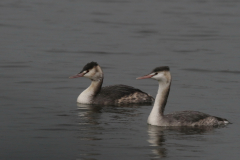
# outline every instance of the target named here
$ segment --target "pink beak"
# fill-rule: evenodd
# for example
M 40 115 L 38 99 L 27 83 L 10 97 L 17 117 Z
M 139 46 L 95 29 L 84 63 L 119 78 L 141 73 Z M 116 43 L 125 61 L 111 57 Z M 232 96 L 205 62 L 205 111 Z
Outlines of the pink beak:
M 83 77 L 85 73 L 79 73 L 79 74 L 72 76 L 68 77 L 71 79 L 81 77 Z
M 155 75 L 146 75 L 141 77 L 135 78 L 138 79 L 145 79 L 153 77 Z

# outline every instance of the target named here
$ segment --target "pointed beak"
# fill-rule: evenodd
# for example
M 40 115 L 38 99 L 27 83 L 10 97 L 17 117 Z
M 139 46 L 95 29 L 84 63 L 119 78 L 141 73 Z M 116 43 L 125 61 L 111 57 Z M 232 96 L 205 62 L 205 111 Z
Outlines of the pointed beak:
M 153 77 L 155 75 L 146 75 L 141 77 L 135 78 L 138 79 L 145 79 Z
M 71 79 L 81 77 L 83 77 L 85 73 L 80 73 L 73 76 L 68 77 Z

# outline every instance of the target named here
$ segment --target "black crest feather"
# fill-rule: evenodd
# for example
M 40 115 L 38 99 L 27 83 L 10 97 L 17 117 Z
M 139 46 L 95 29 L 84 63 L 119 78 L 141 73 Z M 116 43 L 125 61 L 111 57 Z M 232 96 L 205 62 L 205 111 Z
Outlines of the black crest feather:
M 170 70 L 168 66 L 160 66 L 162 67 L 157 67 L 151 71 L 154 72 L 165 71 L 169 71 Z
M 87 63 L 80 72 L 81 73 L 84 71 L 91 69 L 95 66 L 98 66 L 98 63 L 96 62 L 89 62 L 91 63 Z

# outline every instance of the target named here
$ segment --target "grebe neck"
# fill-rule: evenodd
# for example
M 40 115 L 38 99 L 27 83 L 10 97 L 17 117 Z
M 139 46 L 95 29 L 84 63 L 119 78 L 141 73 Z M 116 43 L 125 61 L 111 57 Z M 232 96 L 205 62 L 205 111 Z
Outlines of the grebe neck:
M 102 78 L 97 80 L 93 80 L 92 79 L 91 84 L 86 90 L 89 90 L 87 91 L 92 93 L 92 96 L 96 96 L 101 90 L 103 81 L 103 76 Z
M 82 92 L 79 96 L 77 100 L 78 103 L 91 104 L 94 98 L 101 90 L 103 81 L 103 77 L 102 77 L 97 80 L 92 80 L 90 86 Z
M 166 105 L 170 89 L 171 81 L 171 80 L 169 81 L 159 81 L 159 86 L 157 95 L 155 100 L 154 105 L 150 114 L 148 118 L 148 123 L 154 125 L 155 123 L 159 123 L 159 121 L 163 118 L 164 114 L 164 110 Z

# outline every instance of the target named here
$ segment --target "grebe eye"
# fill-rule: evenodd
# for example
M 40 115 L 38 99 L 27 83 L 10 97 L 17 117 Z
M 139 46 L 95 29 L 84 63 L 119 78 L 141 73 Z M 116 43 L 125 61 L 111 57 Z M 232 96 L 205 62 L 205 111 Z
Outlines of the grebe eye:
M 83 71 L 82 73 L 86 74 L 90 71 L 88 70 Z
M 157 75 L 158 73 L 157 72 L 153 75 Z

